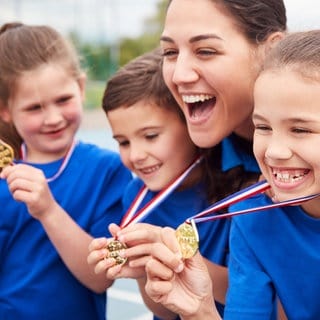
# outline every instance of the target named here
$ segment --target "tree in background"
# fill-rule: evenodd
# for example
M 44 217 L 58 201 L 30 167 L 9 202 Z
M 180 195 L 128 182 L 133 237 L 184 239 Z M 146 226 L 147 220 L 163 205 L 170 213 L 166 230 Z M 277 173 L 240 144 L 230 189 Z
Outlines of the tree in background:
M 83 66 L 87 73 L 88 79 L 88 86 L 86 94 L 86 108 L 93 108 L 100 107 L 101 99 L 106 82 L 113 73 L 120 67 L 132 59 L 158 46 L 163 25 L 167 3 L 167 0 L 159 0 L 157 6 L 156 15 L 149 17 L 144 21 L 143 33 L 139 37 L 133 38 L 125 38 L 119 39 L 118 43 L 114 44 L 100 44 L 81 41 L 76 33 L 71 33 L 70 37 L 81 54 Z

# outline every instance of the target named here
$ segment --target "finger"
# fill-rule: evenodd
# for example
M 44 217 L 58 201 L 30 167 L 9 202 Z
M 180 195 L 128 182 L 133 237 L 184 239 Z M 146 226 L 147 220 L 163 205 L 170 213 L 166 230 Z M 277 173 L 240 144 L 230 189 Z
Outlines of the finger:
M 118 232 L 117 236 L 119 240 L 128 244 L 129 245 L 134 245 L 138 243 L 149 242 L 153 242 L 160 241 L 160 233 L 161 229 L 160 227 L 144 223 L 140 223 L 132 225 L 122 229 Z
M 108 243 L 108 239 L 105 237 L 99 237 L 101 238 L 96 238 L 91 241 L 88 248 L 89 252 L 96 250 L 98 250 L 106 247 Z
M 103 259 L 97 262 L 97 263 L 94 268 L 94 272 L 97 274 L 105 273 L 107 274 L 108 269 L 114 266 L 115 264 L 115 260 L 111 258 L 109 259 Z
M 167 281 L 172 279 L 174 275 L 174 271 L 156 259 L 150 258 L 146 263 L 145 269 L 147 274 L 147 277 L 151 279 L 159 279 Z
M 121 230 L 119 226 L 117 224 L 113 223 L 111 223 L 108 227 L 109 231 L 114 238 L 118 238 L 117 233 Z
M 171 228 L 167 227 L 161 229 L 161 238 L 163 243 L 174 253 L 179 257 L 181 258 L 182 257 L 179 244 L 175 234 L 175 230 Z

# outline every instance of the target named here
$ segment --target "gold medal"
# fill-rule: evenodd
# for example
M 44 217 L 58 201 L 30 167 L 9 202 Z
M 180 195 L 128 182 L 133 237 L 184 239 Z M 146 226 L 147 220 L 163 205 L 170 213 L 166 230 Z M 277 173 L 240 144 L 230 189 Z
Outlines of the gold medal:
M 12 147 L 11 146 L 0 139 L 0 170 L 9 165 L 13 163 L 14 157 L 14 152 Z
M 117 240 L 112 240 L 107 246 L 107 248 L 109 252 L 106 258 L 113 258 L 115 261 L 117 265 L 122 265 L 126 263 L 127 259 L 120 256 L 120 251 L 127 248 L 126 245 L 121 242 Z
M 196 227 L 194 223 L 189 224 L 187 223 L 182 223 L 176 230 L 176 237 L 179 243 L 181 252 L 184 259 L 187 259 L 193 257 L 197 251 L 199 247 L 199 240 L 198 233 Z

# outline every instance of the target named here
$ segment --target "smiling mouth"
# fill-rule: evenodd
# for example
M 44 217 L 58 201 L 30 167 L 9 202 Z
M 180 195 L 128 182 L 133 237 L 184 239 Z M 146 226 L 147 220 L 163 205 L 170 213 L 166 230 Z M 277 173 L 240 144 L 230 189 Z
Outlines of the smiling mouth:
M 215 96 L 203 95 L 194 95 L 190 96 L 183 96 L 182 98 L 188 108 L 189 117 L 195 120 L 196 119 L 201 119 L 205 118 L 210 114 L 216 103 L 216 98 Z
M 272 169 L 272 173 L 276 180 L 280 182 L 287 183 L 293 183 L 301 180 L 311 171 L 307 169 L 303 169 L 297 170 L 299 169 L 291 170 L 286 170 Z
M 160 166 L 161 165 L 158 165 L 150 167 L 146 168 L 142 168 L 138 169 L 137 170 L 143 174 L 150 174 L 158 170 L 159 170 Z

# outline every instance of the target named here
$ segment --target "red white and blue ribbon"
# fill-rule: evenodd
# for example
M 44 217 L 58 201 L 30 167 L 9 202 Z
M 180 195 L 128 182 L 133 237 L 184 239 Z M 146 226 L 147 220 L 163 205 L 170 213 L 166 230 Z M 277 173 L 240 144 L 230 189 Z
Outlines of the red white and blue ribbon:
M 296 198 L 267 205 L 250 208 L 237 211 L 219 214 L 208 216 L 209 215 L 238 202 L 260 193 L 263 193 L 271 187 L 267 181 L 261 181 L 237 192 L 217 202 L 203 211 L 187 219 L 186 223 L 197 223 L 216 220 L 225 218 L 229 218 L 238 215 L 244 214 L 276 208 L 284 206 L 294 205 L 298 205 L 305 202 L 320 196 L 320 194 L 315 194 L 307 196 Z
M 76 140 L 73 140 L 73 141 L 68 151 L 64 157 L 61 165 L 56 173 L 51 177 L 46 179 L 46 180 L 48 183 L 53 181 L 57 179 L 60 176 L 67 166 L 69 162 L 75 148 L 77 144 Z M 27 149 L 25 144 L 23 143 L 21 146 L 21 157 L 23 161 L 26 161 L 27 157 Z
M 199 156 L 177 177 L 172 181 L 165 187 L 153 198 L 143 207 L 138 211 L 137 210 L 147 194 L 149 190 L 145 185 L 141 188 L 136 197 L 133 201 L 131 205 L 124 216 L 119 227 L 123 228 L 129 225 L 139 222 L 145 218 L 150 212 L 170 195 L 182 182 L 190 173 L 202 160 L 203 156 Z

